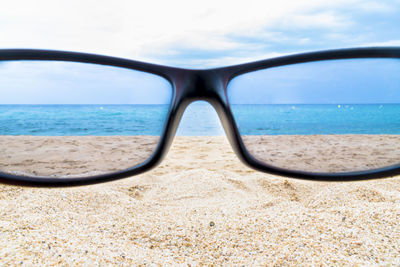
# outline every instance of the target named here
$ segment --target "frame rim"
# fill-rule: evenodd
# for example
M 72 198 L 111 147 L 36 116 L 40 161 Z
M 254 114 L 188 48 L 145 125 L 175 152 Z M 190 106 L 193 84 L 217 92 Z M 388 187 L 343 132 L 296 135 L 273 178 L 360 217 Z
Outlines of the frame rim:
M 89 176 L 65 177 L 30 176 L 16 175 L 0 171 L 0 183 L 12 185 L 42 187 L 64 187 L 88 185 L 112 181 L 140 174 L 150 170 L 158 165 L 167 152 L 166 145 L 168 146 L 168 126 L 171 122 L 170 119 L 174 117 L 172 113 L 172 107 L 175 96 L 174 76 L 181 73 L 184 69 L 177 68 L 154 64 L 122 58 L 93 54 L 74 52 L 53 50 L 31 49 L 0 49 L 0 63 L 4 61 L 18 61 L 22 60 L 43 61 L 59 61 L 94 64 L 122 68 L 150 73 L 164 78 L 171 86 L 172 93 L 168 112 L 167 112 L 160 138 L 155 149 L 151 155 L 142 162 L 131 167 L 114 172 L 109 172 L 102 174 Z
M 165 66 L 121 58 L 85 53 L 50 50 L 24 49 L 0 49 L 0 61 L 35 60 L 69 61 L 70 62 L 99 64 L 147 72 L 163 77 L 170 83 L 173 91 L 169 109 L 160 138 L 155 150 L 151 156 L 141 163 L 124 170 L 92 176 L 71 178 L 61 178 L 33 176 L 23 176 L 0 172 L 0 183 L 7 184 L 41 187 L 62 187 L 94 184 L 116 180 L 140 174 L 157 166 L 165 156 L 173 140 L 181 118 L 187 106 L 194 101 L 201 100 L 208 102 L 214 107 L 221 121 L 227 137 L 235 153 L 244 164 L 253 169 L 270 174 L 314 181 L 354 181 L 383 178 L 400 174 L 400 164 L 382 168 L 363 171 L 336 173 L 325 173 L 298 171 L 277 167 L 263 163 L 255 158 L 249 153 L 244 145 L 231 110 L 227 94 L 227 88 L 230 81 L 234 78 L 242 74 L 253 71 L 287 65 L 326 60 L 361 58 L 400 58 L 400 47 L 371 47 L 369 48 L 352 48 L 320 51 L 290 55 L 230 66 L 207 69 L 188 69 Z
M 389 58 L 400 59 L 400 47 L 365 47 L 361 48 L 354 48 L 327 50 L 290 55 L 231 66 L 225 67 L 231 73 L 226 81 L 226 91 L 229 84 L 234 78 L 243 74 L 250 72 L 283 66 L 305 63 L 329 60 L 355 59 L 366 58 Z M 237 143 L 236 146 L 239 150 L 239 154 L 243 157 L 242 161 L 250 167 L 259 171 L 265 172 L 281 176 L 286 176 L 305 180 L 329 182 L 333 181 L 342 182 L 360 181 L 365 180 L 386 178 L 400 174 L 400 163 L 386 167 L 361 171 L 332 173 L 322 172 L 312 172 L 297 170 L 292 170 L 274 166 L 263 162 L 252 156 L 245 146 L 235 122 L 234 125 Z M 234 122 L 235 120 L 229 104 L 227 107 Z

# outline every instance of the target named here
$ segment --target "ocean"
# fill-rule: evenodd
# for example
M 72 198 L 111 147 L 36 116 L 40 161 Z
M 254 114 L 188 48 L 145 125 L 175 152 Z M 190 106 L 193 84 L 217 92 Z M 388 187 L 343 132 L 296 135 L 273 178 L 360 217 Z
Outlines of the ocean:
M 122 135 L 160 135 L 168 109 L 168 105 L 0 105 L 0 135 L 65 136 L 63 135 L 82 136 L 90 135 L 99 136 Z M 298 134 L 302 135 L 319 134 L 400 134 L 400 104 L 332 104 L 317 105 L 295 104 L 290 105 L 282 104 L 280 105 L 232 105 L 232 110 L 241 133 L 245 135 L 289 135 Z M 204 102 L 196 102 L 188 107 L 180 124 L 177 135 L 192 136 L 224 135 L 221 125 L 214 109 L 208 104 Z

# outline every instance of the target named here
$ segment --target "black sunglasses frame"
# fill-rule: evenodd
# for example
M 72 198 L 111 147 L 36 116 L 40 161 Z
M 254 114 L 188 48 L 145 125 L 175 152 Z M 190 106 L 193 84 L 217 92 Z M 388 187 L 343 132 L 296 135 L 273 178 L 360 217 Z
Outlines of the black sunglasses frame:
M 31 60 L 63 61 L 98 64 L 118 67 L 152 73 L 164 77 L 171 83 L 173 90 L 173 95 L 164 129 L 158 145 L 152 156 L 142 163 L 130 168 L 117 172 L 89 177 L 67 178 L 57 178 L 18 176 L 0 172 L 0 183 L 30 186 L 52 187 L 86 185 L 100 183 L 124 178 L 145 172 L 158 165 L 166 154 L 171 144 L 181 118 L 187 106 L 194 101 L 202 100 L 211 104 L 216 110 L 232 148 L 243 163 L 256 170 L 271 174 L 314 181 L 352 181 L 383 178 L 400 174 L 400 164 L 384 168 L 367 171 L 340 173 L 317 173 L 289 170 L 268 165 L 254 158 L 246 149 L 241 138 L 231 111 L 227 95 L 227 86 L 230 80 L 237 76 L 248 72 L 275 67 L 300 63 L 327 60 L 365 58 L 395 58 L 400 59 L 400 47 L 381 47 L 379 48 L 357 48 L 323 51 L 299 54 L 225 67 L 202 70 L 196 70 L 177 68 L 106 56 L 73 52 L 46 50 L 16 49 L 6 49 L 0 50 L 0 61 Z

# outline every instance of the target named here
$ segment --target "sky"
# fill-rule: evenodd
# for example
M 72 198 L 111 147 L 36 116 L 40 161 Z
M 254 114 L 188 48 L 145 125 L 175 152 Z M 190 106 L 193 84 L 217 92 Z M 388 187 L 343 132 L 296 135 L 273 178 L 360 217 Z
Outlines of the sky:
M 166 79 L 160 76 L 144 72 L 127 69 L 101 65 L 71 62 L 39 61 L 7 61 L 0 64 L 0 89 L 1 95 L 0 104 L 170 104 L 172 96 L 172 87 Z
M 353 59 L 321 61 L 295 64 L 251 72 L 235 77 L 228 85 L 227 91 L 230 104 L 332 104 L 336 105 L 345 104 L 400 104 L 400 59 L 370 59 Z
M 186 1 L 170 0 L 166 1 L 104 0 L 71 0 L 65 1 L 43 0 L 3 0 L 0 12 L 0 48 L 36 48 L 87 52 L 122 57 L 155 63 L 183 67 L 204 68 L 229 65 L 300 52 L 338 48 L 365 46 L 400 46 L 400 0 L 317 0 L 243 1 L 221 0 Z
M 230 65 L 301 52 L 353 47 L 380 46 L 400 46 L 400 0 L 349 0 L 257 1 L 253 0 L 241 1 L 224 0 L 184 1 L 173 0 L 163 1 L 102 0 L 68 1 L 41 0 L 31 1 L 25 0 L 17 1 L 4 0 L 0 12 L 0 48 L 31 48 L 75 51 L 109 55 L 172 66 L 194 68 L 206 68 Z M 170 87 L 164 83 L 157 91 L 158 82 L 151 85 L 140 77 L 130 79 L 123 70 L 105 70 L 103 74 L 84 65 L 72 67 L 67 62 L 64 67 L 42 64 L 33 67 L 25 63 L 15 66 L 2 63 L 0 67 L 2 91 L 2 103 L 73 104 L 118 104 L 150 103 L 149 96 L 161 96 L 154 103 L 168 103 L 171 97 Z M 309 101 L 320 102 L 315 96 L 315 90 L 308 91 L 298 87 L 296 92 L 290 87 L 279 87 L 278 83 L 290 76 L 295 83 L 293 73 L 299 70 L 295 67 L 292 73 L 290 67 L 282 71 L 267 71 L 274 76 L 263 83 L 275 89 L 264 95 L 272 103 L 301 103 Z M 348 99 L 342 98 L 333 102 L 357 102 L 350 99 L 365 94 L 364 88 L 359 86 Z M 348 91 L 345 83 L 331 90 L 332 100 L 341 87 L 344 94 Z M 400 85 L 398 78 L 391 90 L 398 92 Z M 374 102 L 375 95 L 370 93 L 368 102 Z M 144 86 L 148 95 L 140 95 Z M 3 75 L 18 70 L 16 75 Z M 309 70 L 312 74 L 319 67 Z M 266 88 L 261 86 L 258 94 Z M 313 85 L 318 84 L 313 76 Z M 245 99 L 239 94 L 236 99 Z M 302 95 L 294 96 L 301 91 Z M 42 75 L 36 75 L 42 70 Z M 362 81 L 362 75 L 357 79 Z

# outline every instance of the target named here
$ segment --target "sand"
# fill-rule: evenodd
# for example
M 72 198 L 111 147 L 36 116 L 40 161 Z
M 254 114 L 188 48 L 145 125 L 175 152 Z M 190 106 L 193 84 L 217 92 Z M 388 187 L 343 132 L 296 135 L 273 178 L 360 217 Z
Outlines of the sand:
M 141 163 L 151 156 L 155 149 L 159 138 L 154 136 L 57 136 L 53 137 L 39 136 L 0 136 L 0 170 L 11 174 L 52 177 L 80 177 L 113 172 L 129 168 Z M 334 173 L 369 170 L 399 164 L 400 158 L 400 135 L 282 135 L 266 136 L 244 136 L 244 142 L 249 151 L 253 156 L 261 161 L 274 166 L 295 170 L 315 172 L 327 172 Z
M 88 176 L 118 171 L 122 169 L 127 169 L 141 163 L 151 156 L 157 145 L 159 137 L 151 136 L 57 136 L 50 137 L 45 136 L 0 136 L 0 170 L 4 172 L 20 175 L 26 175 L 52 177 L 74 177 Z
M 145 174 L 114 182 L 98 185 L 63 189 L 33 188 L 0 185 L 0 265 L 24 265 L 28 266 L 49 265 L 122 265 L 126 266 L 139 265 L 247 265 L 293 266 L 304 265 L 400 265 L 400 177 L 372 181 L 343 183 L 308 182 L 265 174 L 251 170 L 238 161 L 224 137 L 177 137 L 167 157 L 160 166 Z
M 253 156 L 261 161 L 277 167 L 286 168 L 297 170 L 315 172 L 325 172 L 334 173 L 369 170 L 382 168 L 400 163 L 400 135 L 278 135 L 272 136 L 265 135 L 263 136 L 244 136 L 244 142 L 248 150 Z

